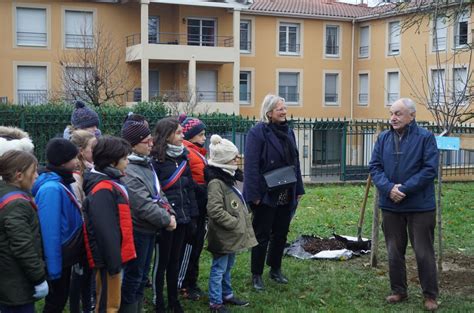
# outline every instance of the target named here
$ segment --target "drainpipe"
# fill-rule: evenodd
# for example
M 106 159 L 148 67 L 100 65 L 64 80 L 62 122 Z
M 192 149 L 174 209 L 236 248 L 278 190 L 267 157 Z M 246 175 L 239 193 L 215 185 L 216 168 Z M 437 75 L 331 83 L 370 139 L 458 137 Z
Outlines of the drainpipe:
M 351 105 L 350 112 L 350 119 L 352 123 L 354 116 L 354 66 L 354 48 L 355 42 L 354 44 L 355 32 L 355 19 L 352 19 L 352 37 L 351 41 L 352 45 L 351 54 L 351 70 L 350 91 L 350 95 L 351 93 L 350 102 L 350 107 Z

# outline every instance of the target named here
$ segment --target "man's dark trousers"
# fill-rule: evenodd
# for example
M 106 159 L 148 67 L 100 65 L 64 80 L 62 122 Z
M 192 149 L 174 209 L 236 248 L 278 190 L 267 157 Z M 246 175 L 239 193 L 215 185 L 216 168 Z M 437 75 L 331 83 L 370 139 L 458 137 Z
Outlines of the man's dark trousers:
M 389 265 L 389 274 L 392 292 L 394 294 L 407 294 L 407 286 L 405 256 L 406 249 L 409 238 L 415 253 L 417 264 L 419 279 L 425 298 L 437 299 L 438 293 L 437 272 L 434 245 L 435 211 L 422 212 L 418 213 L 396 213 L 392 211 L 382 210 L 383 220 L 382 228 L 383 228 L 388 253 Z

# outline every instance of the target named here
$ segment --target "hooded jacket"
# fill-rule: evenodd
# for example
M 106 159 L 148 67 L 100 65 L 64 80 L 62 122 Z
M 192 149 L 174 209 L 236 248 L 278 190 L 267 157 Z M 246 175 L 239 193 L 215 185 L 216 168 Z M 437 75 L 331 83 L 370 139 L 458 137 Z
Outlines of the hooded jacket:
M 36 181 L 32 190 L 38 209 L 39 218 L 43 240 L 44 253 L 49 279 L 53 280 L 61 277 L 63 267 L 77 263 L 84 250 L 82 235 L 82 219 L 79 205 L 74 195 L 70 185 L 65 185 L 62 179 L 57 173 L 48 171 L 41 174 Z
M 42 253 L 40 228 L 35 208 L 31 201 L 22 198 L 13 200 L 0 209 L 0 304 L 10 306 L 22 305 L 34 302 L 34 286 L 39 284 L 46 279 L 45 266 L 42 257 Z M 26 197 L 31 197 L 27 193 L 17 187 L 11 185 L 4 182 L 0 181 L 0 203 L 5 203 L 2 199 L 6 200 L 5 195 L 12 192 L 22 192 Z
M 136 258 L 136 254 L 133 237 L 133 229 L 128 197 L 125 186 L 121 185 L 120 178 L 124 175 L 118 170 L 112 167 L 108 167 L 100 172 L 94 169 L 85 175 L 84 180 L 84 190 L 87 195 L 83 205 L 83 209 L 85 225 L 85 231 L 84 235 L 88 262 L 91 268 L 105 268 L 110 275 L 114 275 L 120 273 L 124 264 L 133 259 Z
M 160 206 L 156 198 L 157 191 L 162 200 L 168 202 L 159 185 L 156 188 L 155 174 L 150 164 L 150 158 L 133 154 L 128 157 L 129 163 L 125 171 L 126 175 L 121 180 L 126 186 L 128 191 L 133 222 L 134 230 L 146 233 L 157 233 L 160 229 L 168 226 L 171 221 L 170 216 L 175 213 Z
M 34 146 L 28 134 L 22 130 L 18 128 L 14 127 L 0 126 L 0 156 L 4 154 L 7 150 L 19 150 L 33 153 Z
M 251 216 L 244 201 L 243 197 L 237 189 L 235 185 L 235 178 L 217 167 L 210 166 L 206 168 L 205 176 L 208 183 L 208 195 L 207 212 L 209 219 L 207 240 L 208 238 L 208 249 L 211 253 L 218 254 L 225 254 L 232 253 L 253 247 L 257 245 L 257 243 L 252 225 Z
M 398 145 L 398 152 L 397 150 L 394 137 L 396 136 L 394 129 L 382 132 L 378 138 L 374 148 L 369 166 L 372 179 L 380 193 L 379 201 L 379 205 L 381 209 L 397 212 L 419 212 L 435 210 L 436 206 L 435 201 L 434 180 L 437 175 L 438 161 L 439 155 L 435 138 L 433 134 L 427 130 L 418 126 L 416 122 L 412 121 L 408 126 Z M 401 184 L 400 191 L 407 195 L 400 203 L 396 203 L 391 200 L 389 196 L 392 189 L 395 184 Z
M 207 184 L 205 180 L 204 174 L 204 170 L 207 165 L 206 155 L 208 151 L 203 147 L 199 146 L 186 140 L 183 140 L 183 143 L 189 152 L 188 156 L 190 169 L 191 169 L 192 177 L 195 183 L 195 193 L 197 205 L 199 209 L 199 214 L 204 217 L 206 213 L 207 195 Z

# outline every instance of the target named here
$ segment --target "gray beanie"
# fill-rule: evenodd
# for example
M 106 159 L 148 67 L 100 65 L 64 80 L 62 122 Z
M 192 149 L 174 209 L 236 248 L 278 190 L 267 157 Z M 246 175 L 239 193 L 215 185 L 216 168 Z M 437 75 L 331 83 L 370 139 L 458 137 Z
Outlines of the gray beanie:
M 71 123 L 74 128 L 81 129 L 92 127 L 94 126 L 99 127 L 99 118 L 97 113 L 88 107 L 86 105 L 83 101 L 75 101 L 75 109 L 72 114 L 71 119 Z

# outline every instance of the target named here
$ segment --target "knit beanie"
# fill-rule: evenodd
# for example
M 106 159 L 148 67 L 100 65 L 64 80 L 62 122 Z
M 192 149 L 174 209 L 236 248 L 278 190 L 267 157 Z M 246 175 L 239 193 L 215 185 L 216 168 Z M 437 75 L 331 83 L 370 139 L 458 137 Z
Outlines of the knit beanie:
M 216 134 L 211 136 L 210 142 L 210 158 L 208 164 L 214 166 L 220 167 L 224 167 L 239 154 L 237 147 L 230 141 L 226 139 L 221 138 L 220 136 Z
M 196 118 L 187 117 L 184 113 L 179 116 L 179 122 L 180 122 L 183 129 L 183 133 L 185 141 L 186 140 L 188 140 L 199 134 L 202 130 L 206 129 L 206 125 L 200 120 Z
M 151 134 L 149 127 L 142 121 L 126 120 L 122 127 L 121 132 L 121 137 L 126 140 L 130 143 L 132 147 L 140 143 L 140 142 Z
M 59 166 L 68 162 L 78 156 L 79 151 L 77 147 L 73 143 L 66 139 L 62 138 L 53 138 L 47 143 L 46 150 L 46 157 L 49 163 L 55 166 Z
M 75 108 L 72 114 L 71 119 L 71 123 L 74 128 L 82 129 L 95 126 L 99 128 L 99 118 L 97 113 L 85 105 L 84 101 L 75 101 Z

